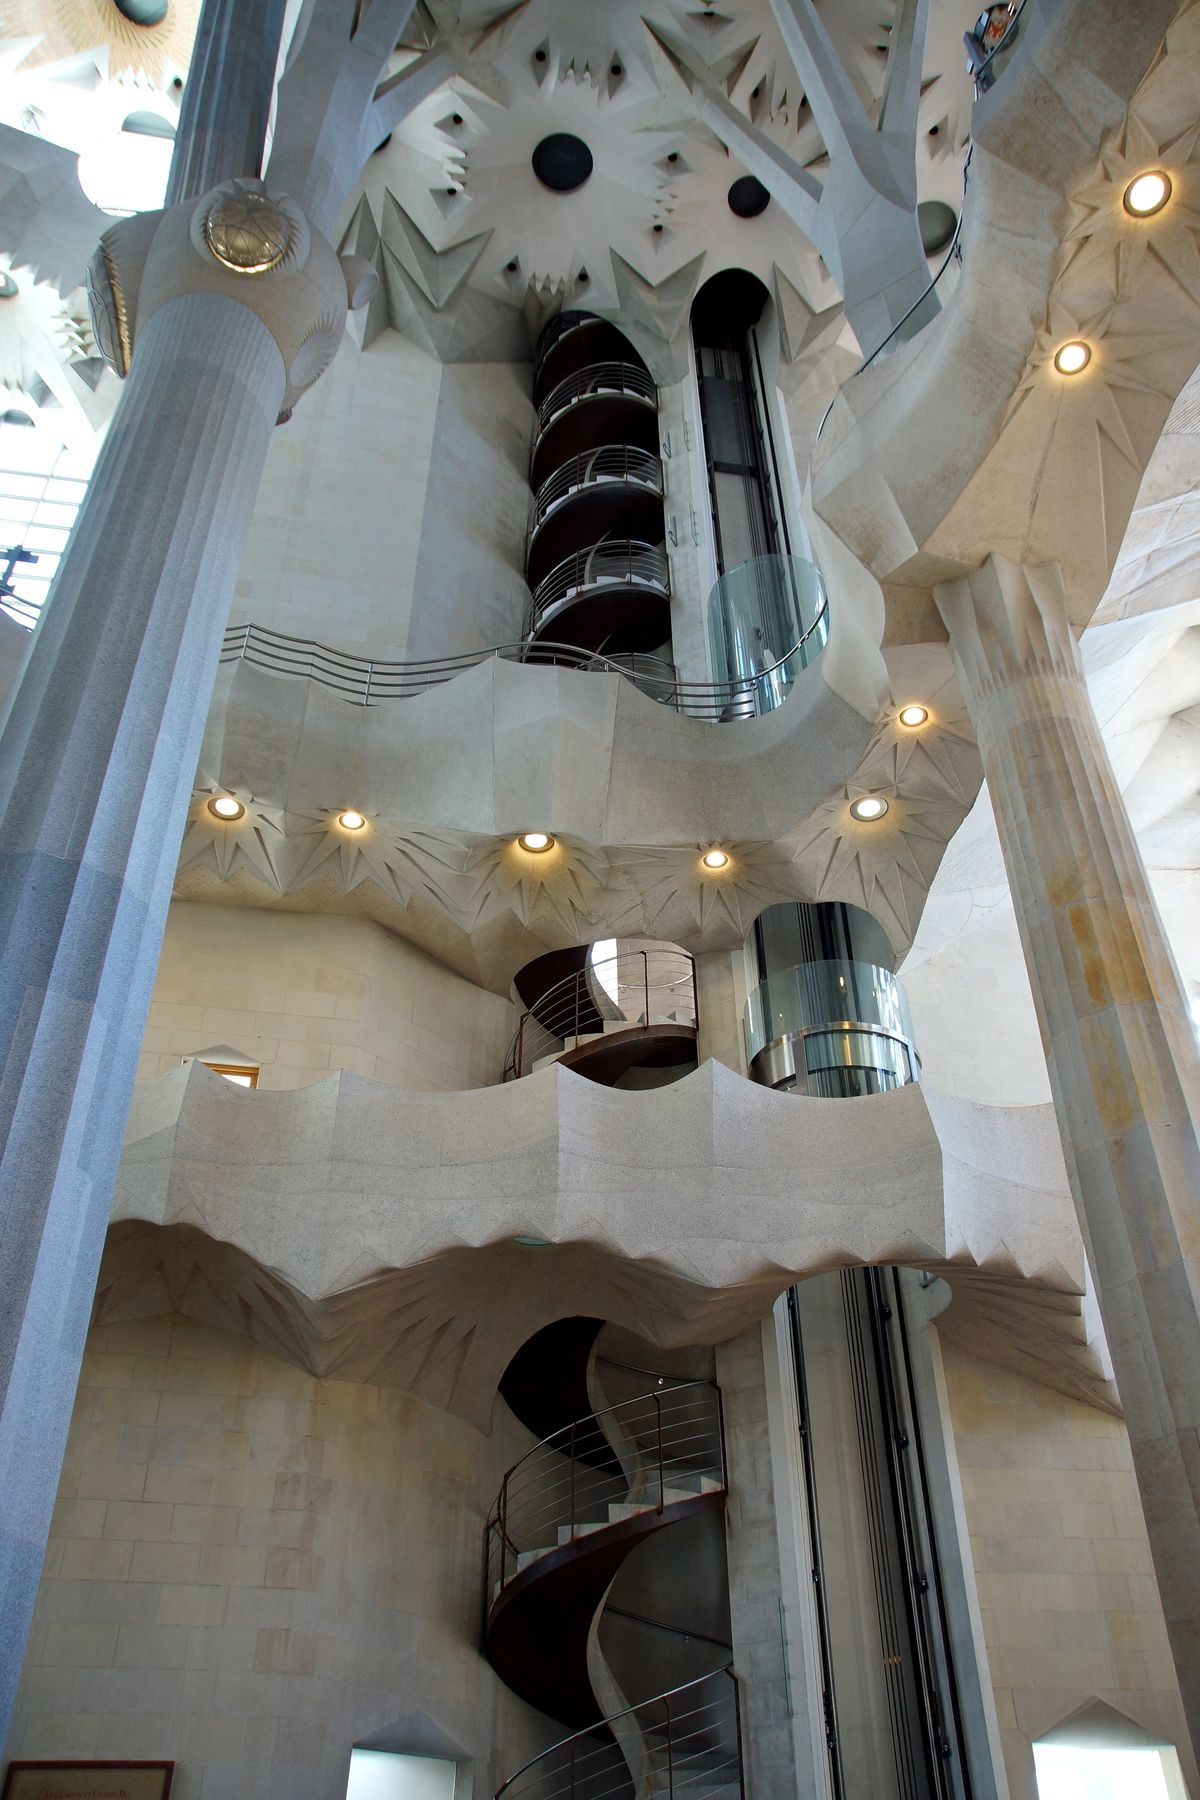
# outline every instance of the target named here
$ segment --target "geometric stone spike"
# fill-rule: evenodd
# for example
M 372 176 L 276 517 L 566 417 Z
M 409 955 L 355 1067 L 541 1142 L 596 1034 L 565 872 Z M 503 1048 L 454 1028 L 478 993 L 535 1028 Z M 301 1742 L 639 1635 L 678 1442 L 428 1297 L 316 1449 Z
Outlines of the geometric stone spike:
M 441 311 L 453 300 L 465 285 L 490 241 L 491 230 L 439 251 L 431 244 L 389 190 L 386 194 L 381 239 L 399 264 L 417 285 L 435 310 Z
M 651 371 L 660 379 L 670 381 L 679 380 L 682 370 L 674 370 L 673 348 L 679 333 L 686 327 L 704 259 L 703 253 L 657 284 L 650 282 L 614 250 L 610 254 L 619 305 L 622 328 L 644 355 L 649 346 Z M 663 351 L 668 353 L 669 368 L 663 366 Z

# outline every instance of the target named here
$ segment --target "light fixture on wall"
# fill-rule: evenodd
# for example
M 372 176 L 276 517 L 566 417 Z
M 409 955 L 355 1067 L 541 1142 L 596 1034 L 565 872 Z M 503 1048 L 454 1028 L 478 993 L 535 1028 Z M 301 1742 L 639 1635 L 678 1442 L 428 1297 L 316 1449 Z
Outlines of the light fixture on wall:
M 213 816 L 226 823 L 234 821 L 244 816 L 245 806 L 231 796 L 223 795 L 210 799 L 207 804 L 207 809 Z
M 1171 179 L 1164 171 L 1155 169 L 1144 172 L 1132 180 L 1124 190 L 1123 206 L 1130 215 L 1139 219 L 1149 217 L 1161 211 L 1170 199 L 1173 191 Z
M 902 708 L 898 715 L 898 720 L 901 725 L 910 730 L 920 729 L 929 719 L 929 708 L 919 704 L 910 704 Z
M 519 836 L 517 841 L 520 848 L 531 854 L 541 854 L 552 850 L 555 846 L 555 839 L 551 834 L 540 831 L 526 832 Z
M 347 831 L 357 831 L 363 828 L 366 823 L 365 816 L 355 809 L 348 809 L 341 812 L 338 816 L 338 824 Z
M 876 795 L 868 795 L 852 802 L 849 809 L 852 818 L 861 822 L 877 822 L 889 811 L 889 803 L 884 797 Z
M 713 847 L 704 853 L 701 859 L 702 867 L 708 871 L 713 872 L 719 871 L 727 867 L 730 861 L 728 853 L 718 847 Z
M 1092 360 L 1092 352 L 1090 346 L 1082 340 L 1074 339 L 1063 343 L 1055 353 L 1053 360 L 1055 369 L 1063 375 L 1071 376 L 1082 372 Z

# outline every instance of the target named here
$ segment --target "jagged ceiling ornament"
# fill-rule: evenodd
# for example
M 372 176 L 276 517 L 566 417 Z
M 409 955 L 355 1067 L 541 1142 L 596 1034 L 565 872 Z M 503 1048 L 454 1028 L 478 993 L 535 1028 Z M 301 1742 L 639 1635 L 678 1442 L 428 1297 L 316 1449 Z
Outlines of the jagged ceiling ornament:
M 326 811 L 289 814 L 288 829 L 297 861 L 289 886 L 297 890 L 315 878 L 332 876 L 347 894 L 366 882 L 374 882 L 394 901 L 405 908 L 416 898 L 459 916 L 469 902 L 469 884 L 463 879 L 470 854 L 459 837 L 369 815 L 364 828 L 351 834 L 338 824 L 338 808 L 331 805 Z
M 211 782 L 195 790 L 181 848 L 179 871 L 198 866 L 209 868 L 224 882 L 242 870 L 249 872 L 281 894 L 290 883 L 284 810 L 248 793 L 237 793 Z M 235 825 L 223 822 L 209 810 L 209 801 L 228 792 L 246 809 Z
M 78 182 L 78 156 L 72 150 L 0 123 L 0 247 L 16 269 L 29 269 L 37 283 L 51 283 L 64 298 L 83 285 L 86 266 L 102 233 L 113 224 L 113 218 L 86 198 Z
M 788 850 L 769 842 L 737 842 L 720 846 L 728 851 L 730 862 L 716 873 L 703 868 L 701 858 L 708 845 L 656 846 L 626 850 L 614 858 L 614 872 L 623 874 L 632 897 L 628 914 L 614 929 L 626 932 L 640 929 L 678 941 L 695 942 L 702 938 L 707 948 L 741 948 L 754 921 L 768 905 L 799 896 Z
M 610 859 L 603 850 L 557 837 L 550 855 L 534 855 L 520 849 L 515 838 L 477 842 L 468 857 L 469 896 L 462 910 L 461 921 L 468 930 L 481 929 L 505 913 L 513 916 L 529 929 L 556 927 L 559 935 L 565 930 L 570 942 L 587 942 L 592 934 L 589 926 L 601 897 L 610 885 Z
M 966 806 L 949 797 L 918 798 L 864 778 L 856 778 L 838 798 L 820 809 L 798 843 L 795 855 L 797 885 L 817 900 L 839 900 L 863 907 L 881 924 L 899 955 L 913 942 L 926 897 L 948 841 L 964 817 Z M 858 822 L 850 815 L 850 804 L 864 795 L 882 793 L 889 803 L 886 815 L 875 822 Z

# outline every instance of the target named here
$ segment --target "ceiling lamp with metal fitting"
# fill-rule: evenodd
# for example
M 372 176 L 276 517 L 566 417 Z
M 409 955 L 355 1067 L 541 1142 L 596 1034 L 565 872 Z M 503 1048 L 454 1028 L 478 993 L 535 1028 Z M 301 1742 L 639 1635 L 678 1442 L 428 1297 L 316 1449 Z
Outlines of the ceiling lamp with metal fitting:
M 338 816 L 338 824 L 347 831 L 357 831 L 363 828 L 366 823 L 365 816 L 355 809 L 348 809 L 341 812 Z
M 856 820 L 862 822 L 877 822 L 889 811 L 889 803 L 884 797 L 870 794 L 852 802 L 849 809 L 851 816 Z
M 228 795 L 215 797 L 207 802 L 207 811 L 223 822 L 232 822 L 242 817 L 245 812 L 244 805 Z
M 1166 206 L 1172 195 L 1172 183 L 1168 175 L 1162 170 L 1149 170 L 1134 178 L 1123 191 L 1123 206 L 1127 213 L 1138 219 L 1150 217 L 1158 213 Z
M 519 847 L 527 852 L 534 854 L 541 854 L 549 851 L 555 847 L 555 838 L 547 832 L 535 831 L 525 833 L 519 836 L 517 842 Z
M 728 853 L 718 847 L 713 847 L 703 854 L 701 861 L 703 867 L 709 871 L 719 871 L 728 866 L 730 859 Z
M 1093 357 L 1090 346 L 1082 340 L 1076 339 L 1064 342 L 1055 353 L 1053 359 L 1055 370 L 1064 375 L 1071 376 L 1082 372 L 1088 365 Z
M 901 725 L 909 729 L 918 729 L 928 721 L 930 715 L 928 707 L 918 704 L 911 704 L 902 708 L 898 715 L 898 720 Z

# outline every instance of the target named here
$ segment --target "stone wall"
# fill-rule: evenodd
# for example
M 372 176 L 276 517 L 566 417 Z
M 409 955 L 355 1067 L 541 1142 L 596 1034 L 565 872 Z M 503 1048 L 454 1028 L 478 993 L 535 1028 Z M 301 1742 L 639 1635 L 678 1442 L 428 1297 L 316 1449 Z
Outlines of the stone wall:
M 1031 1743 L 1094 1695 L 1177 1746 L 1193 1793 L 1199 1792 L 1186 1750 L 1186 1733 L 1124 1423 L 945 1345 L 944 1361 L 981 1611 L 1012 1800 L 1037 1800 Z
M 499 1081 L 505 1049 L 517 1022 L 512 1004 L 465 980 L 382 928 L 364 920 L 177 902 L 171 908 L 139 1070 L 141 1080 L 178 1068 L 182 1059 L 224 1045 L 261 1064 L 260 1086 L 271 1089 L 297 1088 L 342 1068 L 411 1089 L 449 1091 L 490 1085 Z
M 404 656 L 420 535 L 431 474 L 431 457 L 442 366 L 406 339 L 388 331 L 363 354 L 348 340 L 325 376 L 288 423 L 276 430 L 266 463 L 229 622 L 254 622 L 293 636 L 316 639 L 340 650 L 387 659 Z
M 562 1733 L 505 1689 L 479 1652 L 482 1528 L 503 1472 L 533 1440 L 499 1404 L 492 1438 L 396 1390 L 314 1378 L 237 1337 L 172 1318 L 95 1328 L 85 1360 L 8 1756 L 174 1758 L 179 1764 L 172 1800 L 332 1800 L 344 1792 L 351 1745 L 382 1733 L 392 1749 L 430 1750 L 474 1759 L 458 1794 L 484 1800 L 504 1777 Z
M 518 638 L 527 595 L 523 574 L 524 536 L 530 497 L 526 479 L 532 419 L 529 364 L 443 364 L 391 330 L 362 352 L 348 340 L 323 380 L 272 441 L 229 621 L 251 622 L 361 656 L 385 660 L 434 658 Z
M 410 624 L 405 653 L 410 660 L 437 659 L 520 639 L 529 592 L 524 577 L 524 542 L 531 495 L 527 480 L 533 417 L 530 399 L 531 367 L 527 364 L 464 364 L 443 368 L 430 449 L 430 477 L 415 564 Z

